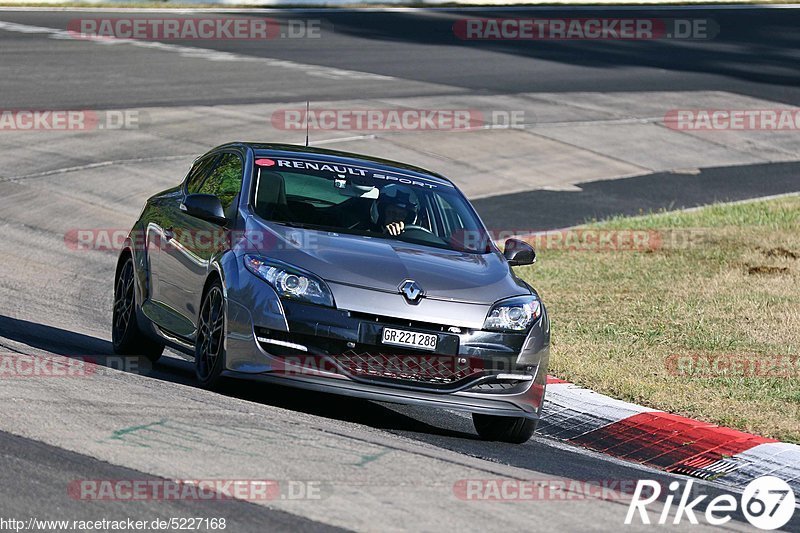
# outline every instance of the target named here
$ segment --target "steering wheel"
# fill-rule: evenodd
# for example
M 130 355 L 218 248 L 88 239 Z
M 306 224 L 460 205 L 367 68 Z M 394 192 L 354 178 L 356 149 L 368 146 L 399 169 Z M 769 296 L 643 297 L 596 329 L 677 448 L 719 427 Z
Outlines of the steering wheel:
M 418 225 L 414 225 L 410 224 L 404 226 L 404 232 L 410 230 L 417 230 L 422 231 L 429 234 L 432 234 L 432 231 L 428 229 Z

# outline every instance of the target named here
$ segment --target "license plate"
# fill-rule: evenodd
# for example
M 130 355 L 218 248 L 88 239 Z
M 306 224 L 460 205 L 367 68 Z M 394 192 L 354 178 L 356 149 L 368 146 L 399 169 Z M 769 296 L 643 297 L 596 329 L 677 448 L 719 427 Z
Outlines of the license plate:
M 428 350 L 432 351 L 436 349 L 438 335 L 409 331 L 401 330 L 390 328 L 384 328 L 382 332 L 382 343 L 390 345 L 408 347 L 423 350 Z

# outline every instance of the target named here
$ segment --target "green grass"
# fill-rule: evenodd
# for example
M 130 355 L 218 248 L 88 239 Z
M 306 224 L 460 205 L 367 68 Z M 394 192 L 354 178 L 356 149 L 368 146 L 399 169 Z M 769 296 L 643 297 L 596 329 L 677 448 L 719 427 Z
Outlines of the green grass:
M 663 237 L 660 245 L 647 249 L 620 251 L 581 251 L 539 248 L 537 265 L 517 269 L 519 274 L 539 290 L 552 316 L 552 374 L 614 397 L 791 442 L 800 442 L 800 221 L 800 196 L 772 200 L 731 205 L 716 205 L 690 212 L 672 212 L 594 222 L 581 228 L 601 230 L 653 230 Z M 798 371 L 788 376 L 753 376 L 739 370 L 723 373 L 685 375 L 668 366 L 669 357 L 696 356 L 707 361 L 769 361 L 780 355 L 795 363 Z

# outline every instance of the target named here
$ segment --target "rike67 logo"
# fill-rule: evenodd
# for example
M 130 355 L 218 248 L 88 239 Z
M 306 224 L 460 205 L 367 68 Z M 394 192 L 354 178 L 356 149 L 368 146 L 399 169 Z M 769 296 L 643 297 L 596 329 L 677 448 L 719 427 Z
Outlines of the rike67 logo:
M 792 518 L 795 508 L 795 495 L 790 485 L 781 479 L 773 476 L 762 476 L 751 481 L 746 487 L 739 501 L 731 494 L 724 494 L 716 497 L 705 504 L 705 512 L 701 514 L 697 508 L 708 496 L 704 494 L 691 500 L 693 480 L 688 480 L 679 496 L 680 482 L 674 481 L 668 485 L 669 492 L 664 499 L 664 507 L 652 523 L 646 507 L 657 500 L 661 494 L 661 486 L 658 482 L 649 480 L 639 480 L 626 515 L 625 524 L 631 524 L 637 518 L 644 524 L 656 523 L 660 525 L 667 524 L 672 514 L 671 523 L 675 525 L 681 524 L 684 517 L 692 524 L 699 524 L 697 512 L 709 525 L 720 526 L 730 521 L 738 508 L 750 524 L 761 530 L 773 530 L 783 527 Z M 676 500 L 677 504 L 673 512 L 673 507 Z

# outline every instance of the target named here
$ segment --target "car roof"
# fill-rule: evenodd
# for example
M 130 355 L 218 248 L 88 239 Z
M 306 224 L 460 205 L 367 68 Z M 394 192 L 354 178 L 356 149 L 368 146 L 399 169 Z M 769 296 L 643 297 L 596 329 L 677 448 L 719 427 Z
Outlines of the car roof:
M 217 149 L 232 145 L 237 145 L 251 148 L 257 156 L 297 157 L 299 156 L 346 165 L 359 166 L 365 165 L 379 170 L 399 172 L 415 175 L 441 184 L 455 187 L 452 181 L 437 173 L 415 166 L 399 162 L 355 153 L 289 144 L 271 143 L 237 142 L 222 146 Z

